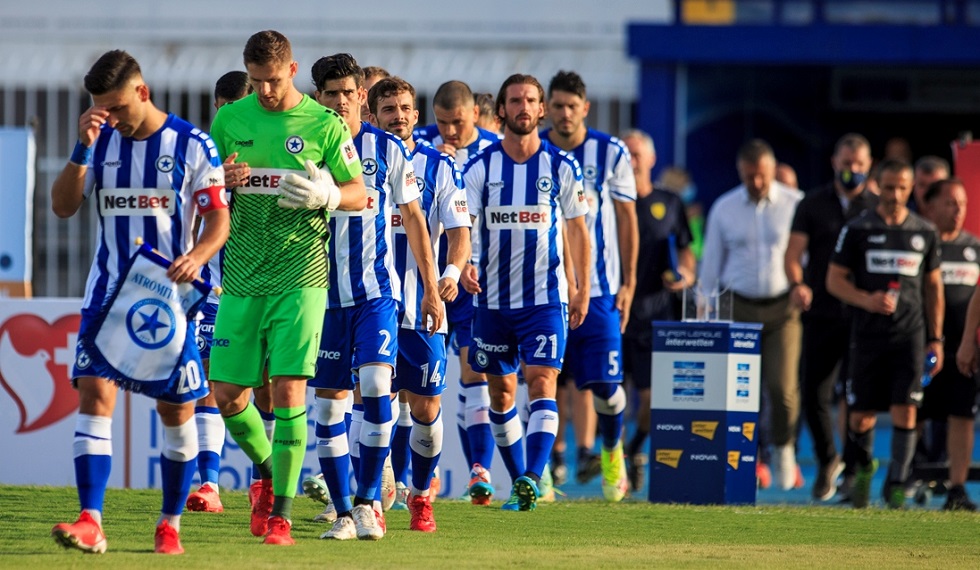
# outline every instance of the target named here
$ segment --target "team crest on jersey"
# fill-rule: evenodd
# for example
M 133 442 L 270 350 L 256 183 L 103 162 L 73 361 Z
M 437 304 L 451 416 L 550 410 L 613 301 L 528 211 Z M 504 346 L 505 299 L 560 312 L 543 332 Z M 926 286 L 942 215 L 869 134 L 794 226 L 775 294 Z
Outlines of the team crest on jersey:
M 584 178 L 590 180 L 594 180 L 597 176 L 597 171 L 596 167 L 591 165 L 584 166 L 583 174 Z
M 977 260 L 977 255 L 976 250 L 972 247 L 966 247 L 963 251 L 963 256 L 965 260 L 973 262 Z
M 207 193 L 201 191 L 197 196 L 196 200 L 199 208 L 203 210 L 210 206 L 211 202 L 211 198 Z
M 553 181 L 548 177 L 539 177 L 536 182 L 536 186 L 539 192 L 550 192 L 553 187 Z
M 76 367 L 81 370 L 88 368 L 92 362 L 90 357 L 86 351 L 79 349 L 76 359 Z
M 171 172 L 174 168 L 175 164 L 174 157 L 167 155 L 163 155 L 158 158 L 156 162 L 156 168 L 160 171 L 166 173 Z
M 660 202 L 657 202 L 651 205 L 650 210 L 653 217 L 658 220 L 662 220 L 666 214 L 666 207 L 664 203 Z
M 419 177 L 416 177 L 415 180 L 416 183 L 420 192 L 424 192 L 426 188 L 426 184 L 423 178 Z
M 925 240 L 922 235 L 917 234 L 912 236 L 910 240 L 910 244 L 913 249 L 917 251 L 923 251 L 925 244 Z
M 137 345 L 147 349 L 156 349 L 165 346 L 173 337 L 176 331 L 176 321 L 174 313 L 166 303 L 154 298 L 146 298 L 136 303 L 129 309 L 126 320 L 127 330 L 131 338 Z
M 305 148 L 305 144 L 302 138 L 296 135 L 288 137 L 285 143 L 285 147 L 287 151 L 293 154 L 297 154 L 301 152 Z
M 366 158 L 362 160 L 362 170 L 365 175 L 373 175 L 377 172 L 378 168 L 378 164 L 376 160 L 370 158 Z

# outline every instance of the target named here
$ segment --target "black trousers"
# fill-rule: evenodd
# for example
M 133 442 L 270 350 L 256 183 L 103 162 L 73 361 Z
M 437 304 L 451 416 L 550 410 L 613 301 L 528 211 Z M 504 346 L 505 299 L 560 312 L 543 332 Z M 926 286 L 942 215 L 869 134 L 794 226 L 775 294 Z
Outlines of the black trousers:
M 835 389 L 841 370 L 847 371 L 846 361 L 849 348 L 850 334 L 850 321 L 846 319 L 813 318 L 806 316 L 803 320 L 803 329 L 801 363 L 804 415 L 813 440 L 815 456 L 821 466 L 829 463 L 836 454 L 834 439 L 834 427 L 831 416 Z

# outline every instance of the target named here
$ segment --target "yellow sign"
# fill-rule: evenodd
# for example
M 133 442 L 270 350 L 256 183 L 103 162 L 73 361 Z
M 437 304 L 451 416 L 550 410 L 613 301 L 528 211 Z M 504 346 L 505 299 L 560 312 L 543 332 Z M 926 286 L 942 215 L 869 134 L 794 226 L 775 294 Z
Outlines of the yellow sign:
M 693 434 L 703 437 L 709 440 L 713 440 L 719 422 L 715 421 L 693 421 L 691 425 L 691 430 Z
M 749 441 L 753 441 L 754 437 L 755 426 L 756 426 L 755 422 L 743 422 L 742 427 L 742 433 Z
M 740 453 L 739 451 L 728 451 L 728 463 L 733 469 L 737 470 L 739 465 Z
M 693 25 L 728 25 L 735 22 L 736 10 L 734 0 L 683 0 L 681 14 L 682 23 Z
M 677 468 L 683 451 L 678 449 L 657 449 L 656 451 L 655 458 L 656 462 L 667 465 L 673 468 Z

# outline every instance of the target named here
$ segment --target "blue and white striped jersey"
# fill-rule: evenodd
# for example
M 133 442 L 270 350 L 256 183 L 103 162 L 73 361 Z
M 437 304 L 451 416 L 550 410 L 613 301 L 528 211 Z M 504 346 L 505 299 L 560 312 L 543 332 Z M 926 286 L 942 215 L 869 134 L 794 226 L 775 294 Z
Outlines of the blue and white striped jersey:
M 199 199 L 201 208 L 212 206 L 210 196 L 224 190 L 224 174 L 215 145 L 207 134 L 175 115 L 169 113 L 162 128 L 145 140 L 124 137 L 107 125 L 103 125 L 94 145 L 84 184 L 84 197 L 95 198 L 99 216 L 96 252 L 86 284 L 83 310 L 100 308 L 115 285 L 122 269 L 136 251 L 136 238 L 140 238 L 170 260 L 189 251 L 194 243 L 193 222 Z
M 615 295 L 621 284 L 621 261 L 615 207 L 612 201 L 635 202 L 637 197 L 636 188 L 629 151 L 619 138 L 588 128 L 585 141 L 570 152 L 582 167 L 584 187 L 589 209 L 586 219 L 592 249 L 591 258 L 591 297 Z M 547 139 L 550 129 L 541 132 L 542 139 Z
M 368 205 L 364 210 L 352 212 L 337 210 L 331 212 L 328 223 L 330 234 L 328 258 L 329 262 L 327 308 L 350 307 L 370 299 L 385 298 L 401 299 L 401 283 L 394 264 L 392 216 L 396 206 L 418 200 L 420 195 L 414 170 L 407 150 L 400 138 L 362 121 L 360 133 L 353 140 L 362 163 L 363 177 L 367 191 Z
M 569 301 L 563 263 L 563 237 L 559 213 L 568 219 L 586 215 L 588 208 L 582 184 L 582 171 L 574 158 L 546 140 L 542 140 L 540 149 L 526 162 L 519 164 L 508 156 L 500 143 L 495 143 L 473 158 L 465 167 L 463 176 L 470 214 L 479 218 L 476 229 L 480 235 L 479 278 L 482 291 L 474 300 L 475 306 L 493 309 L 513 309 Z
M 412 155 L 412 161 L 421 195 L 421 205 L 426 217 L 434 256 L 441 242 L 449 242 L 442 234 L 444 230 L 471 226 L 465 191 L 463 190 L 461 176 L 452 157 L 439 151 L 424 141 L 419 141 Z M 412 253 L 399 214 L 394 214 L 392 222 L 395 234 L 396 270 L 402 281 L 402 303 L 399 324 L 403 328 L 427 331 L 426 323 L 421 322 L 421 303 L 423 295 L 423 282 L 419 276 L 417 262 Z M 439 332 L 448 332 L 448 323 L 444 319 Z

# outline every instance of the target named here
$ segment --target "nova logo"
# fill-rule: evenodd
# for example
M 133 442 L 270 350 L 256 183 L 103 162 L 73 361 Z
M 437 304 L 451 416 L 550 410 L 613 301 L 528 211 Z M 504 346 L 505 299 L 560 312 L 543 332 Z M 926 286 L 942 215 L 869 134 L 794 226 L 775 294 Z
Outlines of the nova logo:
M 675 424 L 657 424 L 655 429 L 658 431 L 684 431 L 683 425 Z
M 715 421 L 694 421 L 691 425 L 691 430 L 692 434 L 697 435 L 709 440 L 713 440 L 715 436 L 716 430 L 719 422 Z
M 690 460 L 695 461 L 718 461 L 718 456 L 714 454 L 705 454 L 691 454 L 689 457 Z
M 683 452 L 683 450 L 677 449 L 657 449 L 655 452 L 655 461 L 673 468 L 677 468 Z
M 734 470 L 737 470 L 739 465 L 740 451 L 728 451 L 727 457 L 728 463 Z

